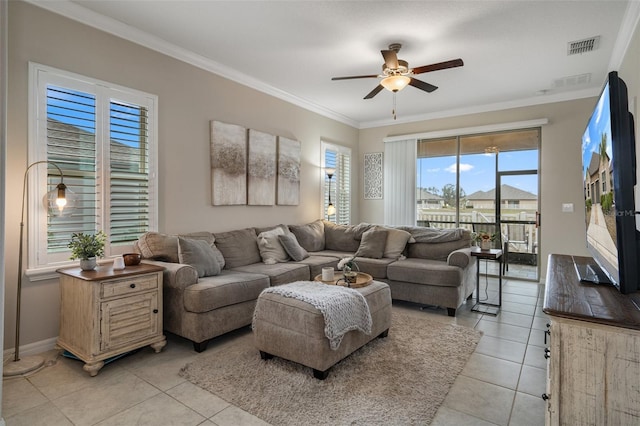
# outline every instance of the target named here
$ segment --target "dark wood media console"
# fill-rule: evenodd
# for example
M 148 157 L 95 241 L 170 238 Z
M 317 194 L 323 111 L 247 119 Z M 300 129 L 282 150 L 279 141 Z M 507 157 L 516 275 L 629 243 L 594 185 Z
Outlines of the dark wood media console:
M 547 402 L 546 425 L 567 425 L 640 424 L 640 292 L 625 296 L 612 286 L 579 282 L 573 261 L 589 263 L 590 258 L 555 254 L 549 256 L 543 312 L 551 317 L 547 339 L 547 392 L 542 396 Z

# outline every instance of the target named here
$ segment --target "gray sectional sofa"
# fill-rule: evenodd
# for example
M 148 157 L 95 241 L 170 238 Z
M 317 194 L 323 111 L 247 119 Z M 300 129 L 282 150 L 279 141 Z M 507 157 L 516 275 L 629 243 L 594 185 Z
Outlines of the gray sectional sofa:
M 364 223 L 352 226 L 338 225 L 322 220 L 300 225 L 280 225 L 268 228 L 249 228 L 218 233 L 202 232 L 180 235 L 169 235 L 152 232 L 142 235 L 135 245 L 145 262 L 165 266 L 163 301 L 165 330 L 191 340 L 197 352 L 205 350 L 209 340 L 225 333 L 251 324 L 254 307 L 259 294 L 267 287 L 303 280 L 313 280 L 325 266 L 336 268 L 341 258 L 354 257 L 360 271 L 368 273 L 376 280 L 389 283 L 393 299 L 446 307 L 450 316 L 455 316 L 455 311 L 473 292 L 475 285 L 475 257 L 470 256 L 471 236 L 469 231 L 462 229 L 445 230 L 416 227 L 389 227 Z

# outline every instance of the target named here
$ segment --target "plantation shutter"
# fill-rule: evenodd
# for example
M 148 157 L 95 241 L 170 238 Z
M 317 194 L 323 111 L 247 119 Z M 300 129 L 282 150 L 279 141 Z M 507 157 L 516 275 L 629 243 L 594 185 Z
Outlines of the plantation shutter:
M 324 177 L 324 218 L 338 224 L 350 224 L 351 187 L 350 164 L 350 156 L 349 149 L 326 144 L 324 151 L 324 167 L 336 169 L 334 175 L 331 181 L 331 201 L 336 209 L 335 215 L 327 216 L 327 209 L 329 202 L 329 180 L 325 172 Z
M 337 184 L 338 188 L 337 203 L 339 207 L 336 212 L 336 223 L 341 224 L 350 224 L 350 203 L 351 199 L 350 184 L 351 180 L 350 171 L 350 155 L 342 153 L 338 153 L 337 169 L 336 167 L 338 177 Z
M 147 231 L 149 227 L 149 155 L 148 132 L 148 113 L 145 107 L 112 100 L 110 104 L 110 114 L 109 118 L 110 130 L 110 195 L 109 216 L 110 240 L 112 244 L 130 243 L 137 240 L 138 236 Z
M 34 63 L 29 63 L 29 84 L 32 95 L 29 105 L 29 153 L 28 164 L 43 163 L 26 176 L 28 186 L 26 208 L 28 224 L 28 270 L 45 270 L 70 264 L 68 244 L 73 233 L 93 234 L 102 230 L 108 237 L 105 247 L 105 258 L 132 251 L 132 245 L 144 232 L 157 230 L 157 96 Z M 60 181 L 60 173 L 56 165 L 62 170 L 63 181 L 75 200 L 68 216 L 50 215 L 43 205 L 43 198 L 47 191 L 53 190 Z
M 47 160 L 54 162 L 62 169 L 65 183 L 77 196 L 76 207 L 73 216 L 61 217 L 47 215 L 47 253 L 58 253 L 68 251 L 67 245 L 73 232 L 95 232 L 98 228 L 96 183 L 98 179 L 96 163 L 96 99 L 95 95 L 47 84 L 46 95 L 46 137 Z M 49 166 L 47 176 L 47 191 L 54 189 L 60 180 L 58 169 Z

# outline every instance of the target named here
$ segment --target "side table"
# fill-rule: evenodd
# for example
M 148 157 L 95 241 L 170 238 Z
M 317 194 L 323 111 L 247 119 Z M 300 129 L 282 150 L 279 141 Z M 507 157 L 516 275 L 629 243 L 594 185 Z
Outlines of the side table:
M 114 270 L 111 265 L 98 266 L 94 271 L 83 271 L 79 267 L 59 269 L 61 302 L 60 329 L 57 344 L 84 362 L 83 369 L 92 376 L 96 376 L 106 360 L 115 356 L 149 345 L 158 353 L 166 344 L 162 323 L 162 277 L 163 267 L 143 263 L 135 266 L 128 266 L 123 270 Z
M 482 250 L 478 247 L 472 247 L 471 255 L 477 258 L 476 301 L 475 305 L 472 307 L 471 311 L 485 313 L 491 315 L 497 315 L 500 309 L 502 300 L 502 250 L 498 249 Z M 486 302 L 481 302 L 479 294 L 480 268 L 480 259 L 497 261 L 499 263 L 498 268 L 499 285 L 498 294 L 498 302 L 497 304 Z

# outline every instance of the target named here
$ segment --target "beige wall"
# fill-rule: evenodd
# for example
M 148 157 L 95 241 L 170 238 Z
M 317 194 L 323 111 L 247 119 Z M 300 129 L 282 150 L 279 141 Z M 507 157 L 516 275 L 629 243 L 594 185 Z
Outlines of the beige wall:
M 260 226 L 309 222 L 320 217 L 320 139 L 352 147 L 354 158 L 358 158 L 357 152 L 358 130 L 158 53 L 22 2 L 9 2 L 9 85 L 6 238 L 6 267 L 5 348 L 13 348 L 19 212 L 23 173 L 27 165 L 27 107 L 28 61 L 35 62 L 155 94 L 159 99 L 159 230 L 170 233 L 204 230 L 218 231 L 250 226 Z M 295 207 L 211 206 L 209 123 L 212 119 L 241 125 L 258 130 L 299 140 L 302 145 L 301 192 L 300 206 Z M 57 336 L 59 302 L 57 280 L 24 283 L 21 345 Z M 353 219 L 358 219 L 358 205 L 353 205 Z M 358 165 L 354 161 L 353 175 L 358 176 Z

